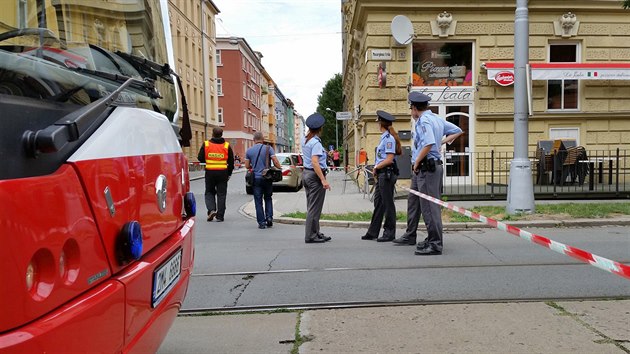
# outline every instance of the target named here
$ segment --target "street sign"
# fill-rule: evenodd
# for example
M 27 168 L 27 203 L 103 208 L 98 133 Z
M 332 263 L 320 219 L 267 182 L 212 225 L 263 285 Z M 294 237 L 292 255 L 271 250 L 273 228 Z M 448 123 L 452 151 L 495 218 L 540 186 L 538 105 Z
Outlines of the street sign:
M 336 112 L 336 119 L 339 120 L 351 120 L 352 118 L 352 112 Z

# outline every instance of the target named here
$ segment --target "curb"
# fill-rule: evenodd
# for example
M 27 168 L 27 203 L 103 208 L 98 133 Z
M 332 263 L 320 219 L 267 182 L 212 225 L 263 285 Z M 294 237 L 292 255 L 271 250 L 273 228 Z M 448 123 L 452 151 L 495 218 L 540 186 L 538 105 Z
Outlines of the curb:
M 630 217 L 618 217 L 607 219 L 603 218 L 595 219 L 550 220 L 537 220 L 523 221 L 503 222 L 506 224 L 520 228 L 560 228 L 562 227 L 571 228 L 601 226 L 630 226 Z M 451 231 L 458 231 L 476 229 L 492 229 L 492 226 L 478 222 L 453 222 L 443 223 L 444 230 Z M 371 222 L 365 221 L 329 220 L 320 220 L 320 226 L 343 228 L 368 228 Z M 303 219 L 280 216 L 281 217 L 274 217 L 274 222 L 283 224 L 296 225 L 304 225 L 305 220 Z M 244 210 L 254 201 L 250 201 L 242 205 L 239 209 L 239 213 L 248 218 L 255 220 L 255 216 L 248 213 Z M 406 222 L 396 222 L 396 229 L 406 229 Z M 421 219 L 417 230 L 426 231 L 426 228 Z

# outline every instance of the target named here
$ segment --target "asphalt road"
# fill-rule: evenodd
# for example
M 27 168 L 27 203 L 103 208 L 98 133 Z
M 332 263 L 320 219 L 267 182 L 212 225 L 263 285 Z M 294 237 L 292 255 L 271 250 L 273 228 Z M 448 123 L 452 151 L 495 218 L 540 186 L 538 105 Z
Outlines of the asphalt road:
M 196 231 L 195 268 L 183 309 L 229 308 L 353 302 L 419 302 L 581 298 L 630 296 L 630 283 L 624 279 L 497 230 L 478 230 L 445 232 L 445 247 L 443 255 L 429 257 L 413 256 L 414 247 L 359 240 L 365 229 L 323 228 L 325 234 L 333 237 L 333 241 L 323 244 L 304 244 L 304 226 L 277 224 L 271 229 L 259 230 L 255 221 L 240 214 L 239 209 L 253 198 L 244 192 L 244 174 L 237 172 L 229 182 L 227 212 L 223 223 L 205 222 L 203 196 L 204 186 L 203 179 L 190 182 L 197 199 L 199 215 Z M 630 227 L 610 227 L 528 230 L 607 258 L 625 263 L 630 262 Z

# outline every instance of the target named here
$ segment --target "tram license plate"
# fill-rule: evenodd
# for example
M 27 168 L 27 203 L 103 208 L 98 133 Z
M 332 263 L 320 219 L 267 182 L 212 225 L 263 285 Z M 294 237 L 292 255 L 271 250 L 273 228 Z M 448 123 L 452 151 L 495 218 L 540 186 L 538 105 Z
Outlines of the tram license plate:
M 181 268 L 182 250 L 180 249 L 166 261 L 155 270 L 153 274 L 152 301 L 152 307 L 156 307 L 171 290 L 179 278 L 181 273 Z

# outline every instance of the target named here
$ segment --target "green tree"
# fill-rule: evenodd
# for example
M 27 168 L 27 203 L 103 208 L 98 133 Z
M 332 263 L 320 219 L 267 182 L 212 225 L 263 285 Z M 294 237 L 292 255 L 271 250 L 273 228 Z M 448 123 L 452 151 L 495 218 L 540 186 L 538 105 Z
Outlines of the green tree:
M 328 80 L 318 97 L 318 101 L 317 112 L 323 115 L 326 119 L 321 136 L 322 143 L 327 150 L 330 145 L 336 145 L 335 128 L 335 124 L 338 124 L 337 128 L 339 136 L 339 145 L 343 145 L 342 129 L 343 130 L 341 122 L 337 121 L 335 113 L 342 110 L 342 79 L 341 74 L 337 73 L 332 78 Z
M 624 9 L 630 9 L 630 0 L 624 0 L 623 5 Z

